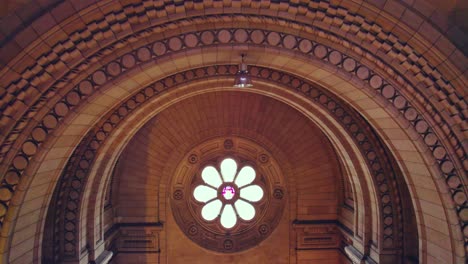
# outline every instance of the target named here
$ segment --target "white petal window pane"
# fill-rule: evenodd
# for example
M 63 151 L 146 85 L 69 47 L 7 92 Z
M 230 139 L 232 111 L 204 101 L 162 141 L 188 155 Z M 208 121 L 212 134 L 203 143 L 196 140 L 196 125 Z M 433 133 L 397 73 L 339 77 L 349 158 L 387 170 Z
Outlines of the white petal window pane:
M 210 187 L 203 185 L 201 185 L 196 187 L 193 194 L 195 199 L 200 202 L 206 202 L 216 197 L 217 195 L 217 191 L 214 189 Z
M 204 168 L 202 172 L 202 178 L 206 184 L 208 184 L 216 188 L 218 188 L 222 183 L 221 177 L 220 176 L 217 170 L 212 166 L 208 166 Z
M 262 199 L 263 195 L 263 191 L 261 187 L 257 185 L 252 185 L 240 189 L 240 197 L 252 202 L 256 202 Z
M 201 213 L 203 218 L 206 220 L 210 221 L 215 219 L 218 216 L 222 206 L 222 202 L 218 199 L 216 199 L 203 206 Z
M 255 214 L 255 209 L 251 204 L 246 202 L 242 200 L 239 200 L 234 203 L 236 210 L 239 215 L 241 219 L 248 221 L 254 218 Z
M 237 221 L 237 217 L 235 213 L 234 209 L 231 204 L 227 204 L 224 208 L 224 209 L 221 215 L 221 225 L 226 228 L 231 228 L 235 225 Z
M 221 172 L 224 182 L 232 182 L 237 171 L 237 164 L 233 159 L 229 158 L 227 158 L 221 162 Z
M 244 166 L 240 171 L 235 180 L 235 182 L 239 188 L 241 187 L 249 184 L 252 183 L 255 178 L 256 174 L 254 169 L 253 168 L 249 166 Z

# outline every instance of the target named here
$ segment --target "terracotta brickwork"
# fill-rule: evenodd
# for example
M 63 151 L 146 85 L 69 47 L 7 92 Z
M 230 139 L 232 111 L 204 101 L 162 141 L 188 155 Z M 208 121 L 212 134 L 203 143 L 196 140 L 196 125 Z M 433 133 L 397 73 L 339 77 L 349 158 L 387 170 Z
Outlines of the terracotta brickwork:
M 10 7 L 0 23 L 0 77 L 0 174 L 2 178 L 0 191 L 1 251 L 4 262 L 19 263 L 39 262 L 52 256 L 57 261 L 83 262 L 107 259 L 113 243 L 104 234 L 121 222 L 158 222 L 171 217 L 165 206 L 165 183 L 145 175 L 158 171 L 169 177 L 168 171 L 177 161 L 149 164 L 143 160 L 147 155 L 169 160 L 170 143 L 181 147 L 180 156 L 192 145 L 209 135 L 202 128 L 192 137 L 169 139 L 187 123 L 184 117 L 228 99 L 222 89 L 229 89 L 240 53 L 247 53 L 251 72 L 257 84 L 250 92 L 279 100 L 284 110 L 272 109 L 271 116 L 293 116 L 292 107 L 298 111 L 295 125 L 272 141 L 262 129 L 251 135 L 240 123 L 226 126 L 248 134 L 258 141 L 284 142 L 273 149 L 287 157 L 306 157 L 314 161 L 283 162 L 293 175 L 290 193 L 297 196 L 289 205 L 289 218 L 285 218 L 283 235 L 289 238 L 289 260 L 308 261 L 323 259 L 325 252 L 295 252 L 297 232 L 288 227 L 296 219 L 315 226 L 317 220 L 334 220 L 339 229 L 341 243 L 329 253 L 338 259 L 369 260 L 385 263 L 394 263 L 412 255 L 424 263 L 464 263 L 467 250 L 467 191 L 466 126 L 466 68 L 468 64 L 463 48 L 466 33 L 450 23 L 449 12 L 457 19 L 457 3 L 401 3 L 397 1 L 342 2 L 334 1 L 300 2 L 210 1 L 195 2 L 109 1 L 95 3 L 91 1 L 42 2 Z M 222 122 L 224 116 L 206 114 L 198 118 L 200 128 L 211 126 L 199 120 L 210 120 L 218 136 L 231 133 Z M 344 198 L 342 178 L 347 180 L 346 189 L 353 193 L 353 208 L 339 209 Z M 152 145 L 133 137 L 141 127 L 141 133 L 156 133 L 162 137 Z M 169 248 L 158 244 L 158 261 L 167 261 Z M 169 241 L 173 235 L 163 228 L 156 238 Z M 306 126 L 313 128 L 316 138 L 307 133 L 291 135 L 289 130 L 304 132 Z M 107 211 L 105 193 L 111 191 L 115 200 Z M 289 117 L 275 119 L 271 126 L 286 129 L 280 123 L 289 121 Z M 310 151 L 324 146 L 328 155 L 320 155 Z M 134 160 L 130 165 L 114 166 L 119 161 Z M 161 117 L 167 125 L 164 129 L 157 126 Z M 206 93 L 204 100 L 187 99 Z M 135 171 L 135 180 L 122 176 Z M 116 240 L 121 231 L 113 231 L 111 237 Z M 111 175 L 120 180 L 112 185 Z M 158 128 L 148 132 L 151 123 Z M 415 256 L 410 247 L 419 249 Z M 144 199 L 135 194 L 147 193 Z M 239 109 L 251 110 L 247 104 Z

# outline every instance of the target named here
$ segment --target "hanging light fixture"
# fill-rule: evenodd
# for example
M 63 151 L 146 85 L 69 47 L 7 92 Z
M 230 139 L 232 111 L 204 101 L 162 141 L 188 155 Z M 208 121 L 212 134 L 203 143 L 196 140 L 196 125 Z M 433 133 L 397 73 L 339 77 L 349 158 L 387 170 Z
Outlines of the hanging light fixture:
M 244 60 L 245 54 L 241 54 L 241 64 L 239 65 L 239 69 L 236 75 L 235 82 L 233 86 L 237 88 L 251 87 L 253 86 L 251 78 L 248 73 L 247 66 L 244 62 Z

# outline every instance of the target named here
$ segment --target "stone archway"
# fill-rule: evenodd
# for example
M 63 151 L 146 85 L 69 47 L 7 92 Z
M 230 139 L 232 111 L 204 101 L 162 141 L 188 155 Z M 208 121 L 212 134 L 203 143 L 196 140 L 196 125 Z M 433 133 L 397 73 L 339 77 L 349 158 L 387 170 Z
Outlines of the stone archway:
M 332 114 L 335 109 L 339 111 L 337 111 L 337 117 L 341 122 L 345 122 L 344 124 L 350 131 L 350 133 L 354 133 L 356 143 L 362 144 L 366 149 L 360 150 L 368 155 L 369 163 L 376 167 L 373 169 L 374 177 L 381 178 L 383 175 L 381 171 L 385 164 L 390 162 L 383 162 L 386 158 L 382 156 L 380 158 L 381 161 L 378 161 L 377 156 L 380 156 L 380 154 L 374 155 L 377 151 L 369 151 L 373 148 L 369 143 L 376 140 L 368 138 L 370 135 L 365 136 L 366 132 L 367 133 L 365 128 L 358 129 L 359 122 L 352 121 L 351 115 L 346 113 L 350 111 L 344 108 L 339 107 L 339 102 L 328 99 L 329 97 L 318 90 L 313 89 L 309 84 L 307 94 L 319 102 L 324 107 L 326 111 L 330 111 Z M 63 177 L 72 177 L 62 183 L 66 185 L 61 185 L 60 189 L 64 190 L 68 190 L 66 184 L 73 184 L 73 182 L 78 181 L 86 183 L 85 176 L 88 168 L 83 168 L 83 164 L 86 164 L 87 167 L 92 165 L 94 156 L 85 154 L 95 151 L 99 153 L 100 151 L 96 151 L 96 148 L 99 147 L 100 142 L 104 142 L 105 137 L 99 136 L 99 133 L 103 134 L 104 126 L 108 126 L 112 122 L 110 121 L 113 115 L 108 115 L 105 121 L 98 122 L 101 124 L 101 128 L 94 129 L 92 133 L 83 141 L 87 146 L 78 148 L 75 154 L 71 158 L 72 162 L 69 164 L 70 168 L 66 168 Z M 67 196 L 71 194 L 66 194 L 63 199 L 62 206 L 64 206 L 62 210 L 54 211 L 61 214 L 62 216 L 56 216 L 61 219 L 69 211 L 72 213 L 76 211 L 77 207 L 80 203 L 80 199 L 77 199 L 76 194 L 70 193 L 74 196 Z M 107 175 L 112 169 L 112 164 L 105 165 L 97 175 Z M 205 75 L 208 72 L 216 71 L 218 69 L 208 67 L 207 69 L 203 70 L 195 70 L 187 74 L 194 74 L 194 72 L 204 72 Z M 121 151 L 112 147 L 113 150 L 111 152 L 114 158 L 109 160 L 115 160 L 118 156 Z M 389 181 L 395 181 L 389 178 L 388 180 L 378 180 L 386 186 L 397 184 L 395 183 L 389 184 Z M 137 109 L 139 104 L 134 105 L 130 108 L 132 109 L 128 109 L 129 115 L 136 115 L 131 113 Z M 73 189 L 85 191 L 84 184 L 80 184 L 76 183 L 78 187 Z M 336 107 L 328 109 L 327 108 L 331 101 L 336 105 Z M 73 205 L 71 205 L 70 210 L 68 210 L 68 206 L 66 201 L 71 201 Z M 181 93 L 182 92 L 176 92 L 179 97 L 177 100 L 181 100 L 185 97 L 181 97 Z M 85 222 L 81 222 L 81 228 L 85 228 L 88 224 Z M 146 88 L 141 90 L 138 94 L 142 94 L 148 91 Z M 136 95 L 130 98 L 128 102 L 133 102 Z M 383 194 L 387 193 L 387 187 L 385 187 L 381 190 L 384 190 Z M 125 132 L 126 138 L 133 133 Z M 138 126 L 132 125 L 132 130 L 136 130 Z M 124 140 L 120 139 L 121 142 L 127 142 L 128 138 Z M 127 102 L 123 102 L 123 107 L 126 107 Z M 394 226 L 395 230 L 399 230 L 400 227 Z M 150 88 L 158 87 L 157 83 L 156 85 L 151 86 Z M 110 135 L 111 131 L 106 131 L 106 134 Z M 107 162 L 110 158 L 106 158 L 103 162 Z M 77 236 L 80 232 L 73 231 Z M 380 210 L 384 209 L 385 205 L 382 205 Z M 94 216 L 89 219 L 96 219 L 97 216 Z M 150 117 L 144 115 L 145 120 Z M 388 195 L 383 195 L 387 197 L 384 200 L 384 201 L 388 199 Z M 64 236 L 66 232 L 64 234 L 62 230 L 61 236 Z M 388 175 L 384 177 L 392 177 L 394 176 Z M 83 194 L 83 197 L 88 197 L 87 195 Z M 76 223 L 72 225 L 77 227 L 78 227 Z M 378 144 L 375 141 L 372 145 Z M 88 233 L 95 234 L 95 231 Z M 88 192 L 93 192 L 90 188 Z M 168 77 L 169 80 L 174 77 Z M 116 113 L 118 110 L 116 110 L 112 113 Z M 99 168 L 101 165 L 95 165 Z M 100 200 L 99 198 L 91 200 Z M 377 243 L 383 243 L 383 240 Z M 101 158 L 97 158 L 98 160 L 102 160 Z M 166 82 L 163 79 L 162 83 Z M 386 201 L 385 204 L 386 204 L 390 201 Z M 388 221 L 393 222 L 393 219 Z M 56 220 L 51 222 L 56 223 Z M 84 240 L 81 245 L 84 245 Z M 144 105 L 142 100 L 141 104 Z M 119 110 L 119 107 L 115 108 Z M 116 124 L 120 122 L 114 122 Z M 106 154 L 100 154 L 106 156 Z M 100 232 L 103 233 L 102 229 Z M 361 232 L 366 232 L 364 231 L 358 231 Z M 400 231 L 394 231 L 397 232 L 402 232 Z M 219 69 L 221 72 L 223 70 Z M 273 70 L 273 75 L 275 75 Z M 165 95 L 163 93 L 161 96 Z M 147 105 L 145 108 L 147 109 Z M 139 121 L 140 123 L 143 121 Z M 389 215 L 388 213 L 385 215 Z M 364 223 L 360 223 L 361 225 Z M 262 91 L 262 89 L 259 90 Z M 95 209 L 98 210 L 98 208 Z
M 387 65 L 381 65 L 381 69 L 388 69 L 383 76 L 374 73 L 384 72 L 377 67 L 373 70 L 363 65 L 379 65 L 379 60 L 361 61 L 362 66 L 352 57 L 358 54 L 369 56 L 371 55 L 364 50 L 352 49 L 348 52 L 350 56 L 348 61 L 356 63 L 352 68 L 351 75 L 345 75 L 340 78 L 333 77 L 330 73 L 331 71 L 340 75 L 343 71 L 341 67 L 345 67 L 346 55 L 338 50 L 333 50 L 322 42 L 330 41 L 326 34 L 318 43 L 310 42 L 311 47 L 307 48 L 308 44 L 304 44 L 306 52 L 296 45 L 309 42 L 300 40 L 293 34 L 282 35 L 278 32 L 274 33 L 270 32 L 269 34 L 264 33 L 264 42 L 272 47 L 269 50 L 272 54 L 279 53 L 273 57 L 279 61 L 268 62 L 257 59 L 256 64 L 263 65 L 284 70 L 317 82 L 329 88 L 335 93 L 340 94 L 341 97 L 360 111 L 370 122 L 373 126 L 377 128 L 378 133 L 384 138 L 390 149 L 398 158 L 400 163 L 411 159 L 406 151 L 411 152 L 420 152 L 422 157 L 417 159 L 417 165 L 411 166 L 404 174 L 425 174 L 429 171 L 425 169 L 419 170 L 420 164 L 427 167 L 427 164 L 437 164 L 437 168 L 433 171 L 435 175 L 444 175 L 449 185 L 445 185 L 445 182 L 440 182 L 438 192 L 446 193 L 442 195 L 445 204 L 450 208 L 449 202 L 454 199 L 458 207 L 453 210 L 447 209 L 450 223 L 459 223 L 458 232 L 456 228 L 447 235 L 452 238 L 452 242 L 454 246 L 453 252 L 460 257 L 464 256 L 461 247 L 462 243 L 455 242 L 461 240 L 460 235 L 460 228 L 464 220 L 466 197 L 466 191 L 463 187 L 465 175 L 461 170 L 464 155 L 464 150 L 461 146 L 459 138 L 462 138 L 456 129 L 452 130 L 448 129 L 447 120 L 453 120 L 444 116 L 445 112 L 440 114 L 444 117 L 440 118 L 436 113 L 435 117 L 430 116 L 432 109 L 425 109 L 435 104 L 420 96 L 418 89 L 410 92 L 405 92 L 402 87 L 407 89 L 411 88 L 406 81 L 411 83 L 412 79 L 406 77 L 398 80 L 399 68 L 389 69 Z M 44 109 L 37 114 L 44 117 L 39 125 L 34 125 L 34 121 L 27 124 L 20 121 L 16 124 L 16 128 L 10 131 L 4 142 L 14 142 L 11 144 L 4 144 L 5 149 L 21 149 L 21 152 L 10 151 L 3 161 L 3 167 L 6 175 L 11 181 L 7 180 L 6 189 L 17 191 L 13 200 L 5 199 L 7 207 L 12 209 L 8 216 L 4 225 L 6 229 L 11 231 L 4 231 L 8 234 L 14 231 L 8 227 L 14 222 L 18 211 L 15 212 L 16 206 L 20 204 L 24 196 L 20 193 L 26 188 L 17 188 L 18 177 L 28 178 L 28 174 L 34 175 L 38 173 L 49 174 L 47 170 L 52 167 L 57 166 L 65 160 L 51 159 L 49 163 L 38 163 L 42 158 L 36 158 L 35 153 L 45 153 L 40 151 L 47 148 L 47 144 L 41 144 L 45 141 L 44 133 L 52 131 L 57 126 L 56 122 L 62 120 L 62 114 L 67 114 L 68 109 L 79 103 L 80 97 L 87 97 L 87 93 L 95 91 L 84 81 L 83 81 L 72 90 L 65 95 L 64 99 L 57 99 L 62 97 L 55 94 L 56 102 L 63 102 L 60 104 L 50 105 L 44 108 L 41 108 L 45 102 L 45 97 L 40 98 L 39 103 L 25 112 L 32 116 L 39 109 Z M 167 45 L 176 51 L 179 44 L 182 45 L 178 48 L 184 50 L 184 53 L 173 52 L 175 54 L 160 60 L 161 65 L 167 65 L 167 68 L 159 68 L 159 71 L 165 72 L 169 71 L 174 72 L 180 71 L 177 67 L 179 62 L 183 65 L 193 65 L 189 58 L 193 58 L 192 61 L 205 61 L 206 65 L 215 64 L 229 63 L 230 57 L 226 56 L 233 50 L 226 48 L 225 52 L 220 52 L 224 57 L 220 56 L 219 59 L 209 56 L 210 52 L 206 52 L 205 58 L 192 53 L 202 50 L 198 48 L 186 49 L 186 45 L 190 45 L 190 38 L 187 37 L 187 43 L 182 43 L 182 37 L 177 37 L 173 36 L 166 41 L 172 41 L 172 44 L 168 42 Z M 246 42 L 243 39 L 245 33 L 248 33 L 248 41 L 255 41 L 253 37 L 253 31 L 244 30 L 230 31 L 226 29 L 220 31 L 215 35 L 221 43 L 225 39 L 227 43 Z M 106 71 L 96 69 L 90 76 L 91 83 L 103 85 L 112 74 L 118 75 L 119 66 L 108 62 Z M 410 127 L 403 130 L 405 134 L 409 134 L 409 138 L 423 145 L 404 149 L 408 146 L 403 146 L 408 141 L 390 136 L 390 130 L 408 126 Z M 324 60 L 325 63 L 314 61 L 313 64 L 325 67 L 325 71 L 321 70 L 309 63 L 307 68 L 299 68 L 295 67 L 311 58 L 306 56 L 295 60 L 294 55 L 301 52 L 311 54 L 310 56 Z M 162 46 L 151 46 L 151 50 L 137 44 L 138 47 L 135 54 L 129 57 L 137 58 L 142 61 L 150 59 L 147 52 L 158 52 Z M 343 80 L 347 80 L 357 84 L 356 87 L 366 87 L 366 81 L 373 89 L 368 89 L 366 93 L 360 93 L 349 87 L 342 90 L 337 85 Z M 88 124 L 93 119 L 81 114 L 82 120 L 81 132 L 79 126 L 69 126 L 66 133 L 79 135 L 85 131 Z M 133 75 L 134 71 L 132 72 L 125 72 L 126 76 L 138 76 L 137 79 L 144 82 L 149 79 L 142 74 Z M 61 149 L 62 153 L 56 152 L 57 157 L 67 157 L 62 155 L 70 152 L 73 144 Z M 68 77 L 78 81 L 82 77 L 74 71 L 68 72 Z M 381 106 L 389 103 L 393 105 L 387 112 L 380 110 L 379 103 Z M 124 94 L 117 95 L 113 94 L 116 98 L 108 101 L 110 105 L 124 97 Z M 42 82 L 38 76 L 33 79 L 27 78 L 28 83 L 34 84 Z M 368 101 L 357 100 L 361 98 L 365 99 L 373 96 L 369 95 L 376 92 L 382 94 Z M 52 96 L 60 85 L 54 88 L 49 90 L 44 95 Z M 22 180 L 21 186 L 29 186 L 29 180 Z M 15 81 L 13 85 L 23 85 L 24 82 L 20 80 Z M 372 102 L 377 102 L 374 109 L 366 104 Z M 310 36 L 315 33 L 319 35 L 325 32 L 317 30 L 317 32 L 309 32 Z M 254 54 L 259 52 L 255 51 L 255 47 L 247 47 Z M 388 80 L 391 85 L 383 86 L 382 82 Z M 419 193 L 424 192 L 415 188 L 411 193 Z M 25 76 L 32 76 L 30 70 L 24 72 Z M 52 114 L 46 114 L 48 108 L 53 108 Z M 457 117 L 453 117 L 454 123 L 460 123 Z M 461 218 L 457 219 L 454 214 L 456 210 Z M 379 120 L 381 116 L 388 117 L 385 121 Z M 34 133 L 29 139 L 26 139 L 29 132 Z M 83 63 L 81 67 L 86 68 L 89 63 Z M 73 139 L 77 140 L 82 136 L 72 136 Z M 25 131 L 23 135 L 16 140 L 17 135 L 21 135 L 22 131 Z M 398 83 L 392 81 L 392 74 L 397 81 Z M 146 63 L 144 67 L 148 67 L 152 63 Z M 450 89 L 445 86 L 442 81 L 443 89 Z M 456 94 L 458 85 L 456 86 L 453 93 Z M 406 177 L 407 183 L 411 182 L 410 178 Z M 11 197 L 12 193 L 8 193 L 5 197 Z M 337 60 L 337 64 L 332 66 L 334 60 Z M 407 138 L 403 134 L 397 137 Z M 450 188 L 451 196 L 446 192 Z M 290 23 L 291 28 L 294 28 L 294 23 Z M 447 135 L 447 139 L 442 138 L 444 134 Z M 126 77 L 120 77 L 116 80 L 121 80 Z M 421 211 L 428 209 L 422 206 Z M 39 68 L 33 68 L 40 73 Z M 16 77 L 17 75 L 11 74 L 12 78 Z M 426 81 L 429 79 L 424 79 L 424 73 L 421 77 Z M 433 124 L 439 124 L 440 129 Z M 189 34 L 183 36 L 185 42 L 185 36 L 191 36 Z M 138 37 L 134 39 L 138 44 Z M 417 77 L 420 72 L 413 75 Z M 421 114 L 424 110 L 429 112 Z M 441 87 L 438 82 L 436 87 Z M 126 85 L 134 85 L 127 82 Z M 415 103 L 411 107 L 409 103 Z M 59 132 L 54 131 L 51 135 Z M 273 21 L 270 23 L 274 24 L 277 22 Z M 299 51 L 290 52 L 295 49 Z M 429 149 L 431 153 L 425 152 Z M 342 81 L 343 86 L 347 85 Z M 450 97 L 447 101 L 453 100 Z M 99 109 L 95 104 L 94 108 Z M 168 60 L 172 58 L 172 63 Z M 353 78 L 353 74 L 358 77 Z M 23 130 L 23 125 L 27 128 Z M 413 179 L 413 183 L 418 180 Z M 103 54 L 110 51 L 106 50 Z M 246 46 L 240 46 L 242 49 Z M 403 53 L 402 58 L 406 55 Z M 420 222 L 421 227 L 424 225 Z M 203 36 L 199 35 L 203 40 Z M 133 41 L 130 37 L 129 41 Z M 166 43 L 159 41 L 158 43 Z M 461 105 L 460 109 L 464 109 Z M 409 60 L 412 60 L 411 55 Z M 14 105 L 13 100 L 11 105 Z

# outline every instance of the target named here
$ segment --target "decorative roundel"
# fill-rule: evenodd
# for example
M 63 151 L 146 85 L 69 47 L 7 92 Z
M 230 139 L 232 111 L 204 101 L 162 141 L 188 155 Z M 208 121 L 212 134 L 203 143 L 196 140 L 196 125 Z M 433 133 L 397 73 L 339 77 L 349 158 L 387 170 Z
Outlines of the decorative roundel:
M 215 251 L 228 253 L 241 251 L 255 246 L 269 236 L 279 222 L 285 205 L 285 191 L 283 177 L 279 166 L 267 151 L 253 142 L 239 138 L 214 139 L 195 147 L 179 165 L 173 179 L 172 184 L 171 206 L 175 220 L 184 233 L 193 241 L 202 247 Z M 193 156 L 199 157 L 194 161 Z
M 237 223 L 237 218 L 247 221 L 252 220 L 256 214 L 256 210 L 253 204 L 262 200 L 264 196 L 264 192 L 262 187 L 253 183 L 256 177 L 256 171 L 252 166 L 246 165 L 239 169 L 236 161 L 231 158 L 224 158 L 220 164 L 220 172 L 212 165 L 205 166 L 201 172 L 201 176 L 204 183 L 195 188 L 193 194 L 194 198 L 199 202 L 204 204 L 201 211 L 202 218 L 207 221 L 212 221 L 219 218 L 221 226 L 227 229 L 234 227 Z

